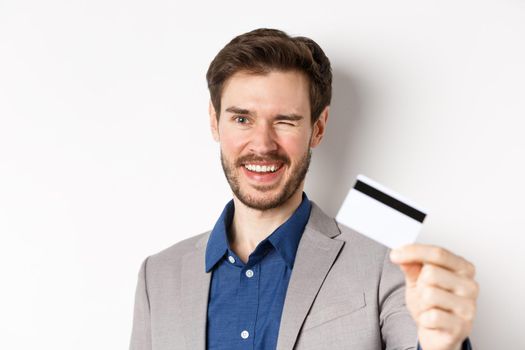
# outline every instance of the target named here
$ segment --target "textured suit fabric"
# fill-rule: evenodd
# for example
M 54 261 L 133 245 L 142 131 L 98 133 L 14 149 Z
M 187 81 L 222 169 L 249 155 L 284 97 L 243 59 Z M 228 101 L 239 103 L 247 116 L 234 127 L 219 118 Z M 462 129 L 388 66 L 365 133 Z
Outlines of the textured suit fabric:
M 285 300 L 278 337 L 277 350 L 334 349 L 415 349 L 417 344 L 416 327 L 406 308 L 404 300 L 404 277 L 398 267 L 390 262 L 387 248 L 338 223 L 312 202 L 310 217 L 298 247 L 296 258 Z M 211 273 L 205 273 L 205 250 L 210 231 L 177 243 L 169 248 L 146 259 L 140 269 L 136 292 L 133 327 L 130 350 L 159 350 L 206 349 L 206 316 Z

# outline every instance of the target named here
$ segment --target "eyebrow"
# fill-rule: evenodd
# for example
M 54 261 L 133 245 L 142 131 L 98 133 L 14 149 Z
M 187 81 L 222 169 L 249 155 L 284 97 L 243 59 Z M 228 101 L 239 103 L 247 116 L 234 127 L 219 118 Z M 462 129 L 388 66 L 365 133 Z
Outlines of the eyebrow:
M 252 114 L 249 110 L 240 108 L 233 106 L 225 109 L 226 112 L 228 112 L 236 114 L 241 114 L 248 115 Z
M 303 116 L 296 114 L 291 113 L 293 114 L 279 114 L 275 116 L 276 121 L 277 120 L 281 120 L 296 121 L 303 119 Z M 249 115 L 254 115 L 256 114 L 247 109 L 240 108 L 233 106 L 226 108 L 225 111 L 228 112 L 236 114 Z

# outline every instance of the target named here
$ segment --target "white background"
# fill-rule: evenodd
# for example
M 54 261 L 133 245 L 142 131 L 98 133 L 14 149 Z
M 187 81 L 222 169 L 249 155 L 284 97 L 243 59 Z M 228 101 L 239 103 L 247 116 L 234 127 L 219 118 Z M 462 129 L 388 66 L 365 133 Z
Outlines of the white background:
M 325 143 L 315 150 L 305 192 L 331 215 L 335 215 L 358 172 L 371 177 L 430 210 L 419 241 L 442 245 L 476 263 L 481 291 L 478 314 L 472 337 L 477 349 L 524 349 L 523 322 L 525 285 L 524 276 L 525 120 L 525 1 L 492 1 L 218 1 L 202 2 L 105 0 L 65 1 L 0 0 L 0 349 L 124 349 L 128 347 L 135 285 L 140 262 L 147 256 L 185 238 L 210 229 L 231 195 L 220 166 L 218 145 L 212 141 L 208 127 L 205 72 L 214 55 L 235 35 L 260 27 L 274 27 L 316 39 L 334 64 L 334 95 Z

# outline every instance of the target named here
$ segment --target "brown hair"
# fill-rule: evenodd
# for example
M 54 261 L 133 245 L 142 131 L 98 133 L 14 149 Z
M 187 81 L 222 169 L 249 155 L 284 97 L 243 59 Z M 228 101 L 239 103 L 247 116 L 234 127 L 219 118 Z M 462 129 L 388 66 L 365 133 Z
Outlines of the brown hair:
M 265 74 L 273 70 L 296 70 L 305 74 L 309 81 L 309 95 L 311 111 L 311 123 L 315 123 L 325 107 L 329 105 L 331 100 L 331 91 L 332 75 L 330 62 L 319 45 L 309 38 L 303 37 L 291 37 L 281 30 L 260 28 L 238 36 L 233 39 L 218 53 L 209 66 L 206 77 L 212 103 L 217 113 L 217 119 L 220 113 L 222 90 L 225 82 L 235 73 L 241 71 L 247 71 L 254 74 Z

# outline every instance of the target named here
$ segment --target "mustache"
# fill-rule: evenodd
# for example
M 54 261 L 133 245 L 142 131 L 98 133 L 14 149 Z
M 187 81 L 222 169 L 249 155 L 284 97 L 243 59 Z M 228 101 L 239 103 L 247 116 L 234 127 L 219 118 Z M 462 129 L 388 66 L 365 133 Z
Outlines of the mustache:
M 237 166 L 241 166 L 244 164 L 252 162 L 280 162 L 288 166 L 290 162 L 289 158 L 284 155 L 278 154 L 272 154 L 270 155 L 265 156 L 249 155 L 243 156 L 237 159 L 236 164 Z

